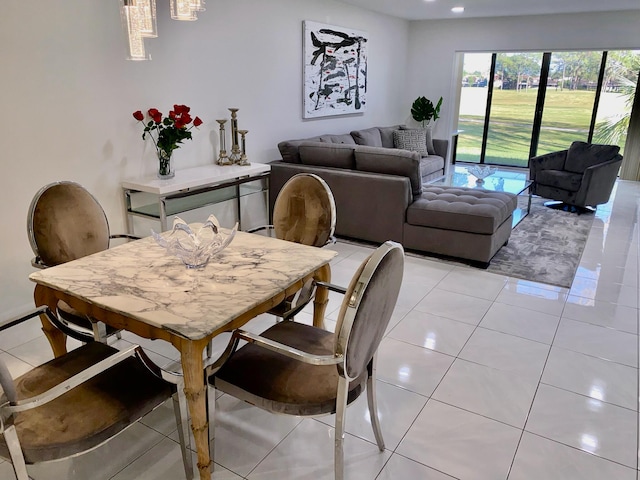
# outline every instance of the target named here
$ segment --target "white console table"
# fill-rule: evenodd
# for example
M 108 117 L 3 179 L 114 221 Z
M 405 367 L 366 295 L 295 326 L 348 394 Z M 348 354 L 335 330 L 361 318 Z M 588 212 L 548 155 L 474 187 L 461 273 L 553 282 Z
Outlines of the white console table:
M 168 217 L 225 201 L 235 199 L 237 203 L 237 219 L 241 230 L 242 224 L 240 198 L 246 195 L 268 192 L 268 180 L 270 173 L 270 164 L 253 163 L 248 166 L 233 165 L 229 166 L 210 165 L 185 169 L 177 170 L 173 179 L 161 180 L 156 177 L 126 180 L 122 182 L 128 233 L 134 234 L 133 217 L 137 216 L 159 221 L 162 232 L 168 229 Z M 268 205 L 267 201 L 267 218 L 269 218 Z

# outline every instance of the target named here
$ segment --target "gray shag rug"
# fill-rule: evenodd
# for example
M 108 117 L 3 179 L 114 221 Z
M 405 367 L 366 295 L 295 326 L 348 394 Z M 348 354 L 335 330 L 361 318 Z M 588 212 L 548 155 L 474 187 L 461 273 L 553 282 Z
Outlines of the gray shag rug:
M 488 268 L 490 272 L 558 286 L 570 288 L 581 258 L 594 218 L 594 213 L 577 214 L 553 209 L 544 206 L 545 199 L 534 197 L 532 201 L 531 212 L 512 232 L 508 244 L 500 249 L 491 261 Z

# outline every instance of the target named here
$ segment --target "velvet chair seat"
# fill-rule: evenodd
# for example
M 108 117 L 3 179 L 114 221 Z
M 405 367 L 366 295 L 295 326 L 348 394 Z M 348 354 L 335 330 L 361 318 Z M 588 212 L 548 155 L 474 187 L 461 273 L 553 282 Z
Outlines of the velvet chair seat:
M 321 366 L 305 363 L 252 344 L 247 344 L 238 350 L 210 381 L 219 390 L 237 397 L 242 398 L 259 407 L 270 411 L 299 416 L 309 416 L 336 413 L 336 397 L 339 377 L 336 365 L 327 365 Z M 262 333 L 261 336 L 312 354 L 321 355 L 333 355 L 335 340 L 333 333 L 303 324 L 286 321 L 279 323 Z M 348 404 L 356 399 L 362 391 L 367 380 L 365 371 L 349 385 Z
M 14 422 L 25 460 L 28 464 L 64 458 L 96 447 L 136 421 L 172 396 L 172 386 L 151 374 L 136 357 L 130 357 L 102 374 L 91 379 L 50 402 L 36 408 L 14 414 Z M 91 342 L 63 356 L 50 361 L 34 369 L 15 380 L 17 399 L 29 398 L 44 392 L 85 369 L 119 351 L 100 342 Z M 0 455 L 7 459 L 9 454 L 4 436 L 0 440 Z M 4 395 L 1 402 L 8 401 Z

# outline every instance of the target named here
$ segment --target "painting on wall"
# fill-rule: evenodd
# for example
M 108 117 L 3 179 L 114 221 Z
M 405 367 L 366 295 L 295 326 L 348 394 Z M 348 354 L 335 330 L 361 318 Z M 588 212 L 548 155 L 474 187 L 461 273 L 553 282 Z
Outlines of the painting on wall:
M 303 45 L 304 53 L 304 81 L 303 118 L 311 118 L 338 115 L 362 113 L 366 110 L 367 100 L 367 34 L 361 31 L 309 21 L 303 21 L 304 39 Z

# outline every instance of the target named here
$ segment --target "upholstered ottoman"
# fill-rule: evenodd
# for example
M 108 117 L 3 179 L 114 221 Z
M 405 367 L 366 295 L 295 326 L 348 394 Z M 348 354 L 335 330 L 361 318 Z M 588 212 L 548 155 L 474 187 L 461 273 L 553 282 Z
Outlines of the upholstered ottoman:
M 412 249 L 469 260 L 486 268 L 494 255 L 508 241 L 512 226 L 512 214 L 517 205 L 517 196 L 509 193 L 470 188 L 423 185 L 423 194 L 407 208 L 403 238 L 405 248 Z

